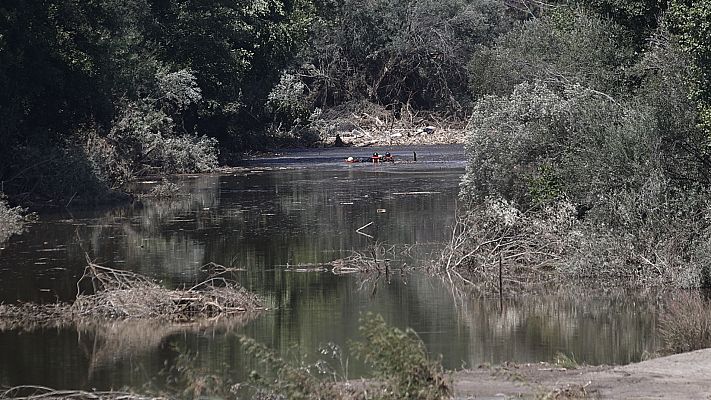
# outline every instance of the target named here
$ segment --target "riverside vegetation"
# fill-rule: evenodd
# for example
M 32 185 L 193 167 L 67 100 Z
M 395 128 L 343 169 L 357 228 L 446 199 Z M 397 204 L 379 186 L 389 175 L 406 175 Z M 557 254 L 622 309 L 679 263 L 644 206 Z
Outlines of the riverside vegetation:
M 436 400 L 448 398 L 452 394 L 451 381 L 438 361 L 430 358 L 422 342 L 411 329 L 404 331 L 387 325 L 381 315 L 366 314 L 362 316 L 360 330 L 362 341 L 351 342 L 352 354 L 373 369 L 373 381 L 348 381 L 347 374 L 348 357 L 335 345 L 326 346 L 321 353 L 330 357 L 330 361 L 322 360 L 314 364 L 307 364 L 300 360 L 289 362 L 267 347 L 248 337 L 240 337 L 240 343 L 247 354 L 255 358 L 260 368 L 253 371 L 249 382 L 234 384 L 228 376 L 220 376 L 206 372 L 196 365 L 193 355 L 177 348 L 180 355 L 176 364 L 163 372 L 167 385 L 162 388 L 146 388 L 146 395 L 123 391 L 92 392 L 69 390 L 54 390 L 50 388 L 29 385 L 11 388 L 0 392 L 0 399 L 66 399 L 119 399 L 202 398 L 206 396 L 217 398 L 251 398 L 259 400 L 296 400 L 341 399 L 345 400 L 386 399 Z M 125 336 L 122 331 L 117 336 Z
M 12 204 L 26 205 L 38 200 L 62 205 L 107 199 L 106 193 L 126 191 L 128 182 L 141 175 L 209 171 L 243 151 L 281 143 L 306 143 L 347 128 L 339 110 L 355 116 L 362 107 L 376 130 L 441 121 L 468 121 L 466 144 L 469 161 L 460 196 L 469 207 L 464 225 L 468 234 L 444 269 L 473 283 L 482 277 L 472 273 L 502 261 L 506 269 L 528 268 L 528 278 L 570 277 L 646 285 L 711 286 L 707 202 L 710 179 L 711 87 L 708 83 L 711 33 L 705 22 L 710 13 L 704 2 L 633 0 L 560 1 L 514 0 L 416 0 L 404 2 L 385 0 L 316 0 L 202 3 L 191 0 L 168 3 L 150 0 L 74 2 L 54 0 L 46 3 L 4 2 L 0 19 L 0 121 L 0 180 Z
M 0 22 L 0 81 L 5 89 L 0 98 L 0 180 L 13 203 L 95 201 L 111 190 L 126 191 L 126 183 L 140 175 L 208 171 L 242 151 L 276 143 L 309 142 L 344 127 L 324 123 L 323 116 L 340 121 L 330 110 L 359 111 L 348 104 L 374 104 L 392 117 L 381 121 L 382 130 L 408 117 L 413 125 L 430 121 L 423 112 L 468 121 L 469 168 L 462 183 L 462 197 L 474 214 L 485 214 L 521 229 L 540 229 L 535 221 L 552 224 L 558 247 L 541 253 L 521 242 L 508 247 L 514 255 L 518 250 L 565 274 L 581 277 L 620 278 L 635 284 L 709 285 L 707 193 L 710 179 L 709 143 L 711 91 L 708 82 L 711 49 L 705 4 L 679 1 L 617 0 L 539 2 L 535 0 L 283 1 L 201 3 L 190 0 L 168 3 L 149 0 L 77 2 L 57 0 L 31 6 L 19 1 L 4 2 Z M 504 258 L 508 265 L 519 264 L 520 257 Z
M 2 3 L 0 22 L 0 87 L 0 178 L 5 192 L 16 204 L 90 202 L 113 199 L 107 193 L 127 190 L 126 182 L 140 175 L 208 171 L 246 151 L 281 144 L 308 144 L 335 133 L 360 130 L 362 119 L 375 131 L 411 130 L 431 124 L 465 132 L 465 123 L 489 94 L 506 97 L 521 82 L 541 81 L 548 89 L 559 91 L 576 84 L 623 104 L 632 99 L 673 99 L 658 105 L 665 108 L 669 136 L 689 138 L 678 145 L 684 161 L 698 160 L 698 125 L 707 114 L 707 46 L 704 7 L 679 1 L 599 0 L 594 2 L 518 0 L 415 0 L 403 2 L 388 0 L 276 0 L 205 3 L 193 0 L 170 2 L 151 0 L 73 2 L 60 0 L 31 5 L 15 0 Z M 431 142 L 463 140 L 459 133 L 449 138 L 445 129 L 425 140 Z
M 24 225 L 25 217 L 23 216 L 24 210 L 20 207 L 10 207 L 6 199 L 2 193 L 0 193 L 0 244 L 6 241 L 11 235 L 21 233 Z
M 404 331 L 387 325 L 382 316 L 367 314 L 361 317 L 359 330 L 364 340 L 351 343 L 353 354 L 371 368 L 373 373 L 373 380 L 368 382 L 352 383 L 347 382 L 343 368 L 347 363 L 340 349 L 332 347 L 321 353 L 330 355 L 338 361 L 340 369 L 334 367 L 324 361 L 311 365 L 296 365 L 286 361 L 271 350 L 250 338 L 242 337 L 241 342 L 247 352 L 256 357 L 265 368 L 266 375 L 262 376 L 259 372 L 253 372 L 253 384 L 260 388 L 261 399 L 301 399 L 306 400 L 329 399 L 402 399 L 435 400 L 448 398 L 452 393 L 451 384 L 440 363 L 427 355 L 424 345 L 411 329 Z
M 340 110 L 356 113 L 360 103 L 390 117 L 378 129 L 407 120 L 414 126 L 440 121 L 466 121 L 467 170 L 460 187 L 465 210 L 438 267 L 442 273 L 479 291 L 513 291 L 565 281 L 595 281 L 603 284 L 697 288 L 711 286 L 711 220 L 709 198 L 711 183 L 711 10 L 707 1 L 603 0 L 584 1 L 492 0 L 279 0 L 203 2 L 199 1 L 115 0 L 25 2 L 9 0 L 0 5 L 0 182 L 10 201 L 0 200 L 0 237 L 20 231 L 21 208 L 36 201 L 60 204 L 108 200 L 138 176 L 210 171 L 248 150 L 278 145 L 309 144 L 342 129 Z M 430 361 L 418 341 L 404 346 L 417 372 L 397 370 L 377 353 L 359 353 L 382 374 L 383 396 L 408 393 L 409 398 L 440 398 L 449 393 L 438 366 Z M 708 346 L 708 305 L 698 298 L 685 310 L 669 302 L 670 317 L 661 321 L 669 352 Z M 296 369 L 296 381 L 276 380 L 287 395 L 293 391 L 304 398 L 318 398 L 298 385 L 313 383 Z M 276 372 L 290 375 L 295 370 L 276 360 Z M 408 338 L 407 334 L 382 331 L 390 340 Z M 253 345 L 255 354 L 266 354 L 266 349 Z
M 484 93 L 473 106 L 467 143 L 468 165 L 461 186 L 461 196 L 468 209 L 440 266 L 448 275 L 488 291 L 499 287 L 499 268 L 503 269 L 502 290 L 519 290 L 529 285 L 565 281 L 580 281 L 641 287 L 657 286 L 694 288 L 711 285 L 708 255 L 711 242 L 709 218 L 709 155 L 708 82 L 709 32 L 699 21 L 707 16 L 708 8 L 700 3 L 602 1 L 580 7 L 560 5 L 536 9 L 536 15 L 499 37 L 492 47 L 481 48 L 469 65 L 477 74 L 473 84 Z

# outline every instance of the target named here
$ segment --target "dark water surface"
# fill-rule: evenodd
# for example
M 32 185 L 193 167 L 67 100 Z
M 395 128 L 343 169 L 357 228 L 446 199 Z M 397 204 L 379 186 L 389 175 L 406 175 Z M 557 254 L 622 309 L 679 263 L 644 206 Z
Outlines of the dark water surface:
M 367 157 L 372 150 L 339 149 L 293 152 L 283 156 L 250 161 L 251 172 L 216 175 L 187 176 L 178 178 L 190 195 L 173 202 L 147 202 L 143 205 L 108 209 L 68 210 L 44 216 L 23 235 L 12 238 L 0 251 L 0 302 L 72 300 L 87 254 L 101 265 L 133 270 L 159 279 L 170 287 L 198 282 L 202 277 L 199 267 L 211 261 L 245 270 L 236 275 L 243 285 L 264 297 L 272 310 L 245 324 L 233 323 L 187 329 L 174 326 L 119 323 L 99 328 L 46 329 L 30 332 L 0 331 L 0 386 L 36 384 L 60 388 L 141 388 L 149 382 L 162 380 L 160 372 L 176 364 L 186 350 L 195 356 L 194 365 L 204 372 L 226 373 L 240 381 L 255 366 L 240 350 L 236 336 L 243 333 L 285 354 L 301 353 L 310 361 L 320 358 L 319 349 L 330 342 L 345 347 L 348 341 L 358 338 L 358 319 L 362 312 L 375 311 L 397 326 L 414 328 L 432 353 L 442 354 L 446 367 L 474 366 L 486 362 L 551 360 L 557 351 L 574 355 L 579 362 L 624 364 L 635 361 L 655 349 L 656 306 L 650 301 L 630 297 L 582 296 L 529 297 L 507 301 L 502 312 L 496 300 L 455 298 L 445 284 L 419 273 L 393 279 L 391 284 L 364 282 L 357 276 L 294 272 L 292 266 L 327 262 L 367 248 L 371 241 L 355 230 L 373 221 L 364 231 L 389 246 L 396 245 L 393 265 L 420 263 L 443 242 L 454 219 L 459 178 L 465 167 L 461 146 L 393 149 L 398 160 L 409 161 L 416 150 L 419 162 L 376 165 L 343 163 L 348 155 Z M 350 361 L 349 375 L 358 377 L 365 372 L 360 364 Z

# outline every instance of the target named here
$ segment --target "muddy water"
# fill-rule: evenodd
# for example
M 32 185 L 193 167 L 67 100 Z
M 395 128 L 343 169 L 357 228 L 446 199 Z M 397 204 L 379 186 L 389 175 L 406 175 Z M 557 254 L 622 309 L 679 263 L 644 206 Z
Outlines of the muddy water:
M 350 155 L 367 157 L 371 151 L 338 150 L 295 152 L 283 156 L 251 161 L 249 171 L 217 175 L 179 177 L 187 195 L 173 202 L 153 202 L 111 209 L 71 209 L 44 216 L 23 235 L 12 239 L 0 250 L 0 302 L 28 301 L 49 302 L 72 299 L 87 254 L 98 263 L 150 275 L 173 287 L 201 280 L 200 267 L 210 261 L 242 270 L 236 274 L 243 285 L 263 296 L 272 309 L 250 323 L 223 323 L 186 330 L 180 327 L 133 324 L 37 330 L 32 332 L 0 331 L 0 385 L 36 384 L 62 388 L 140 388 L 165 381 L 164 373 L 189 353 L 194 366 L 203 371 L 242 380 L 253 367 L 253 362 L 240 351 L 236 335 L 246 334 L 290 356 L 301 354 L 311 361 L 323 356 L 318 349 L 331 342 L 340 346 L 357 337 L 358 317 L 367 310 L 382 314 L 392 325 L 414 328 L 432 353 L 442 354 L 446 367 L 474 366 L 486 362 L 551 360 L 557 351 L 572 354 L 580 362 L 625 364 L 655 350 L 655 304 L 631 297 L 581 296 L 527 297 L 506 302 L 503 311 L 494 299 L 458 299 L 439 281 L 417 273 L 366 282 L 354 275 L 337 276 L 324 272 L 295 272 L 299 266 L 327 262 L 367 248 L 374 240 L 392 248 L 392 266 L 422 264 L 446 237 L 457 207 L 458 180 L 465 166 L 461 147 L 400 148 L 393 151 L 401 162 L 394 164 L 346 164 L 341 160 Z M 348 373 L 352 377 L 363 375 L 365 368 L 351 360 Z M 357 234 L 356 229 L 373 222 L 361 231 L 373 237 Z M 407 162 L 417 151 L 418 163 Z

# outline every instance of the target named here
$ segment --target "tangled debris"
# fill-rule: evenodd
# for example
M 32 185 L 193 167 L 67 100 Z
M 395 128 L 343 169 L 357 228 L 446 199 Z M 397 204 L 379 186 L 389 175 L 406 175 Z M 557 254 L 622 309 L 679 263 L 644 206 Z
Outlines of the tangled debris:
M 369 102 L 351 102 L 339 106 L 324 110 L 312 124 L 312 128 L 319 132 L 322 142 L 330 144 L 335 143 L 337 134 L 346 144 L 355 146 L 386 145 L 448 144 L 463 143 L 466 136 L 467 129 L 466 125 L 467 119 L 457 118 L 451 116 L 428 112 L 417 111 L 407 107 L 397 112 L 386 109 L 386 107 Z
M 0 392 L 0 399 L 41 400 L 67 399 L 84 400 L 139 400 L 160 399 L 160 398 L 144 396 L 126 392 L 114 391 L 105 391 L 107 392 L 96 391 L 90 392 L 78 390 L 57 390 L 40 386 L 23 385 L 25 386 L 17 386 Z
M 18 386 L 6 390 L 0 393 L 0 399 L 44 400 L 63 399 L 90 400 L 138 400 L 159 399 L 159 398 L 143 396 L 131 393 L 114 391 L 100 392 L 90 392 L 78 390 L 56 390 L 40 386 Z
M 62 303 L 43 305 L 28 303 L 16 305 L 0 305 L 0 329 L 14 329 L 18 328 L 31 329 L 44 326 L 56 326 L 77 325 L 91 321 L 109 321 L 146 320 L 176 323 L 191 323 L 224 316 L 232 316 L 258 312 L 264 310 L 259 298 L 236 283 L 221 276 L 212 276 L 206 280 L 188 289 L 166 289 L 148 277 L 132 272 L 105 267 L 89 262 L 77 284 L 78 293 L 73 303 Z M 90 285 L 91 289 L 87 291 L 81 289 Z
M 83 281 L 90 281 L 94 292 L 88 295 L 79 294 L 69 310 L 73 315 L 82 318 L 127 319 L 159 319 L 174 322 L 190 322 L 198 319 L 255 311 L 262 309 L 257 297 L 247 291 L 236 283 L 219 276 L 214 276 L 186 290 L 171 290 L 164 288 L 149 278 L 132 272 L 108 268 L 90 262 L 78 284 L 78 289 Z

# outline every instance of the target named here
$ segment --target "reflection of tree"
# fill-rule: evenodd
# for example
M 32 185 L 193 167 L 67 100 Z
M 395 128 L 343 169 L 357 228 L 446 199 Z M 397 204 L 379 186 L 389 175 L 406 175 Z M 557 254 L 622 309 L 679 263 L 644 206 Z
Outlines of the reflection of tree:
M 644 352 L 652 353 L 655 349 L 655 329 L 657 309 L 651 299 L 630 297 L 620 298 L 612 296 L 599 297 L 578 295 L 525 296 L 520 299 L 505 301 L 502 312 L 497 299 L 480 299 L 464 301 L 459 310 L 459 318 L 470 329 L 471 363 L 511 361 L 531 361 L 550 360 L 557 351 L 574 354 L 577 360 L 593 364 L 608 363 L 612 360 L 616 363 L 627 363 L 639 360 Z
M 225 183 L 227 187 L 244 187 L 242 193 L 238 190 L 221 195 L 224 204 L 240 204 L 243 220 L 232 220 L 219 227 L 220 237 L 208 242 L 207 254 L 213 254 L 218 262 L 243 266 L 267 288 L 277 283 L 261 279 L 271 279 L 271 274 L 263 274 L 259 271 L 264 268 L 284 268 L 286 264 L 324 263 L 349 255 L 351 251 L 365 249 L 369 243 L 367 238 L 356 233 L 356 229 L 370 222 L 375 222 L 368 232 L 387 244 L 420 243 L 442 241 L 449 222 L 454 215 L 457 174 L 451 173 L 441 176 L 413 177 L 392 173 L 376 173 L 372 171 L 352 171 L 294 170 L 248 177 L 241 184 Z M 409 191 L 414 188 L 441 193 L 421 196 L 395 196 L 393 192 Z M 384 209 L 385 213 L 378 213 L 377 209 Z
M 207 175 L 181 181 L 185 195 L 169 201 L 156 201 L 146 200 L 142 208 L 137 213 L 133 210 L 119 220 L 123 241 L 118 243 L 116 251 L 124 253 L 123 262 L 138 272 L 165 277 L 179 277 L 189 271 L 194 274 L 200 265 L 205 264 L 204 242 L 191 233 L 200 231 L 211 225 L 220 202 L 220 183 L 219 176 Z M 101 246 L 107 245 L 105 237 L 95 231 L 92 241 L 93 247 L 103 254 Z M 107 216 L 109 226 L 115 216 Z
M 287 264 L 328 262 L 368 246 L 368 240 L 354 231 L 359 227 L 373 220 L 371 234 L 388 244 L 440 242 L 454 213 L 458 174 L 456 170 L 432 173 L 382 168 L 343 169 L 334 171 L 321 168 L 264 172 L 234 176 L 210 175 L 182 178 L 179 183 L 191 194 L 170 202 L 146 200 L 142 205 L 107 210 L 98 219 L 95 212 L 74 212 L 43 224 L 41 229 L 32 229 L 23 236 L 24 242 L 16 244 L 17 258 L 7 260 L 19 271 L 18 297 L 9 286 L 0 293 L 11 301 L 17 298 L 25 299 L 39 287 L 52 287 L 53 291 L 45 296 L 45 301 L 54 300 L 56 294 L 60 299 L 69 300 L 75 293 L 73 283 L 83 268 L 85 252 L 104 265 L 132 270 L 161 279 L 168 278 L 176 284 L 195 281 L 199 265 L 212 261 L 225 265 L 247 268 L 250 282 L 267 289 L 275 284 L 269 274 L 261 275 L 264 269 L 283 268 Z M 43 283 L 35 272 L 54 267 L 66 268 L 65 272 L 57 271 Z M 413 191 L 441 192 L 439 194 L 405 196 L 392 193 Z M 56 248 L 57 252 L 35 253 L 37 247 Z M 24 256 L 25 252 L 48 259 L 37 260 Z M 386 213 L 377 213 L 376 209 L 385 209 Z
M 80 348 L 89 360 L 88 371 L 88 377 L 90 381 L 95 371 L 104 368 L 110 368 L 119 361 L 136 357 L 155 351 L 171 337 L 177 334 L 198 334 L 203 335 L 218 334 L 222 335 L 237 330 L 255 315 L 245 314 L 238 316 L 213 320 L 207 320 L 191 324 L 160 323 L 148 321 L 127 321 L 92 323 L 80 323 L 77 327 Z

